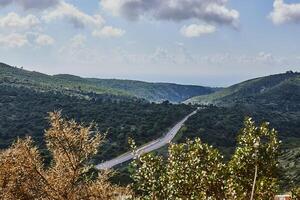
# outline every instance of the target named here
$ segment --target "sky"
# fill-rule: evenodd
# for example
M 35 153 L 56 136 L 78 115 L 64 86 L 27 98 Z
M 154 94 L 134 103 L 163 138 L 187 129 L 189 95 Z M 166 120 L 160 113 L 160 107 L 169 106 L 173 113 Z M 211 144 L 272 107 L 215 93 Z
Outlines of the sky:
M 57 74 L 66 73 L 85 77 L 131 79 L 155 82 L 167 82 L 213 86 L 226 86 L 255 77 L 284 72 L 288 70 L 300 71 L 300 0 L 127 0 L 0 0 L 0 61 L 12 65 L 49 74 Z

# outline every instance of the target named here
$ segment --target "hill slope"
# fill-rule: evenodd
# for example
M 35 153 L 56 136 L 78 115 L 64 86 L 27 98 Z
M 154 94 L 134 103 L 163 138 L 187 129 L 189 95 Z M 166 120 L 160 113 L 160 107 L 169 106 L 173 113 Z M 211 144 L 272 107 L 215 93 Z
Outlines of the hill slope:
M 194 97 L 186 101 L 188 103 L 211 104 L 224 106 L 228 106 L 237 104 L 250 105 L 258 105 L 279 106 L 284 105 L 293 108 L 291 109 L 295 109 L 295 106 L 299 108 L 299 103 L 294 102 L 300 102 L 300 73 L 288 72 L 284 74 L 278 74 L 265 77 L 258 78 L 246 81 L 232 86 L 219 91 L 212 94 Z
M 99 79 L 83 78 L 76 76 L 65 74 L 52 76 L 36 72 L 28 71 L 0 63 L 0 83 L 6 83 L 15 86 L 23 86 L 32 88 L 41 91 L 62 91 L 74 95 L 78 95 L 82 92 L 93 92 L 99 94 L 110 94 L 143 98 L 150 101 L 161 102 L 167 100 L 173 102 L 181 102 L 196 95 L 210 94 L 218 89 L 206 87 L 183 85 L 164 83 L 150 83 L 138 81 L 110 79 Z

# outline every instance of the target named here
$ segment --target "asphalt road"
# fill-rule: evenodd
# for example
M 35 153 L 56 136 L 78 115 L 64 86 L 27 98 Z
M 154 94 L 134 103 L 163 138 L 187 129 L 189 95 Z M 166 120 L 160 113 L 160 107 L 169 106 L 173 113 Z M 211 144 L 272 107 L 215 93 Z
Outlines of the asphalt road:
M 136 153 L 139 155 L 153 151 L 162 147 L 171 142 L 178 132 L 187 119 L 191 116 L 195 114 L 196 114 L 197 110 L 187 116 L 179 122 L 171 129 L 166 133 L 164 137 L 160 138 L 149 143 L 148 144 L 137 149 Z M 132 152 L 128 152 L 118 157 L 100 164 L 95 167 L 98 169 L 103 170 L 113 168 L 113 167 L 130 160 L 134 158 L 135 156 Z

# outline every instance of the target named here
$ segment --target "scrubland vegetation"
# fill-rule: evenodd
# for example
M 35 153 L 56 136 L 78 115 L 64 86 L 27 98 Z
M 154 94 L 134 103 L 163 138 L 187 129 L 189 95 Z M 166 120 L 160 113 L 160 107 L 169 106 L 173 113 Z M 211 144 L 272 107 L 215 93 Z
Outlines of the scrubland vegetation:
M 247 118 L 239 135 L 235 151 L 229 162 L 225 162 L 220 152 L 213 147 L 197 139 L 178 144 L 170 144 L 167 158 L 150 153 L 137 158 L 133 163 L 134 169 L 133 175 L 134 183 L 126 187 L 121 187 L 108 182 L 111 172 L 94 170 L 91 159 L 96 154 L 103 141 L 103 135 L 97 132 L 93 125 L 85 126 L 72 120 L 68 121 L 62 118 L 60 113 L 56 112 L 49 115 L 50 126 L 44 135 L 47 147 L 51 153 L 51 161 L 49 165 L 45 165 L 38 149 L 34 146 L 31 138 L 19 139 L 8 149 L 1 151 L 0 158 L 0 196 L 4 199 L 104 199 L 116 199 L 120 198 L 137 199 L 227 199 L 247 200 L 253 195 L 253 199 L 273 199 L 275 194 L 279 191 L 278 172 L 278 162 L 280 142 L 274 129 L 269 128 L 268 123 L 263 123 L 257 128 L 251 118 Z M 299 198 L 299 189 L 293 189 L 295 198 Z M 135 143 L 131 141 L 131 145 L 135 150 Z

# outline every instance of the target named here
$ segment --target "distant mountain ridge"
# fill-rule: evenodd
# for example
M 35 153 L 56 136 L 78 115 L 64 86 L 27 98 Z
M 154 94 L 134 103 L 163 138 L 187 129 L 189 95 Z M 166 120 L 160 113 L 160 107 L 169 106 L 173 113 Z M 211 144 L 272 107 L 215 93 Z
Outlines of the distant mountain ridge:
M 189 85 L 183 85 L 168 83 L 151 83 L 139 81 L 126 80 L 110 79 L 84 78 L 77 76 L 66 74 L 61 74 L 52 76 L 37 72 L 24 70 L 19 68 L 10 66 L 0 62 L 0 82 L 10 84 L 15 86 L 19 86 L 29 87 L 34 89 L 43 91 L 56 90 L 60 91 L 63 90 L 70 93 L 91 92 L 102 94 L 122 95 L 123 96 L 141 98 L 155 102 L 161 102 L 167 100 L 171 102 L 178 103 L 195 96 L 213 93 L 219 89 L 217 88 Z
M 295 107 L 299 108 L 300 96 L 300 73 L 296 72 L 288 71 L 288 72 L 281 74 L 272 75 L 249 80 L 232 86 L 216 92 L 212 94 L 193 97 L 185 102 L 187 103 L 212 104 L 222 106 L 231 106 L 236 104 L 251 105 L 259 105 L 280 106 L 284 106 Z

